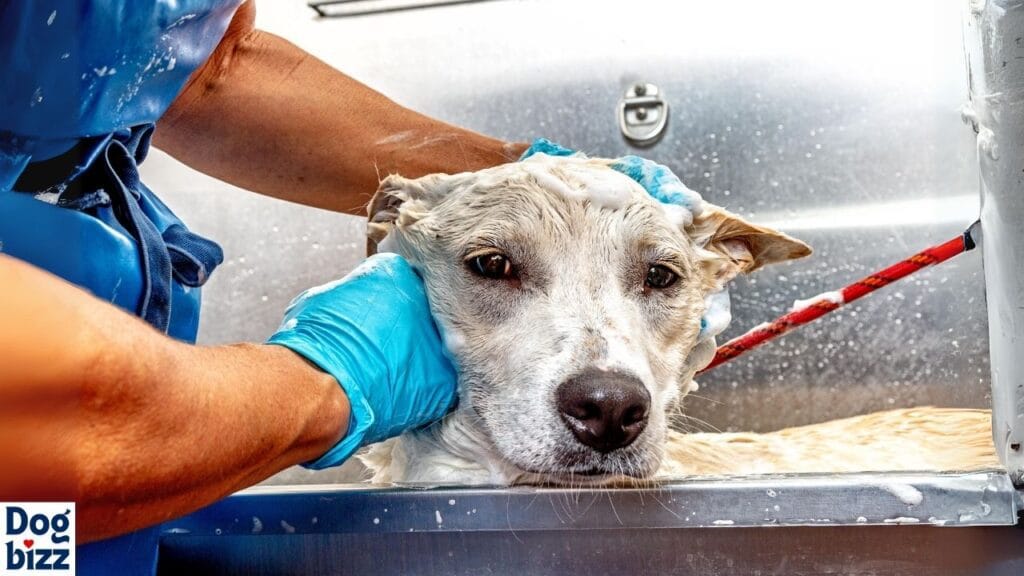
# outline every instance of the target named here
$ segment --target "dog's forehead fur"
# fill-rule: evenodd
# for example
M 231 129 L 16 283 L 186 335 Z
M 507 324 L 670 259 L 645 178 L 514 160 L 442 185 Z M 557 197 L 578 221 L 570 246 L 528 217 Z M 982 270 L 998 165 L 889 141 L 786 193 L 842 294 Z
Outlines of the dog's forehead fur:
M 690 274 L 694 265 L 694 247 L 683 231 L 670 220 L 669 211 L 651 197 L 636 182 L 596 161 L 578 164 L 527 164 L 502 166 L 470 175 L 452 176 L 441 198 L 426 199 L 432 206 L 415 217 L 421 235 L 432 234 L 432 246 L 467 251 L 489 245 L 527 253 L 518 256 L 529 258 L 541 253 L 556 255 L 560 265 L 608 264 L 620 259 L 624 250 L 646 250 L 662 258 L 668 257 Z M 604 269 L 604 276 L 613 271 Z

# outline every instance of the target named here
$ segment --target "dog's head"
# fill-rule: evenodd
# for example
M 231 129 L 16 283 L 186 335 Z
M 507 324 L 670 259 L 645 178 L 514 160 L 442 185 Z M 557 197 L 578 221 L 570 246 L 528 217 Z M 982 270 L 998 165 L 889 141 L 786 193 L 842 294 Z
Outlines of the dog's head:
M 391 175 L 383 181 L 369 208 L 368 252 L 396 252 L 408 259 L 424 278 L 433 313 L 460 372 L 460 410 L 470 411 L 507 463 L 557 482 L 580 476 L 647 476 L 655 472 L 661 460 L 668 413 L 688 389 L 694 373 L 709 362 L 713 339 L 696 352 L 707 295 L 720 289 L 731 277 L 767 264 L 810 254 L 806 244 L 774 231 L 754 226 L 721 209 L 706 204 L 698 215 L 660 204 L 633 180 L 609 168 L 609 161 L 540 157 L 527 162 L 508 164 L 473 173 L 429 176 L 413 180 Z

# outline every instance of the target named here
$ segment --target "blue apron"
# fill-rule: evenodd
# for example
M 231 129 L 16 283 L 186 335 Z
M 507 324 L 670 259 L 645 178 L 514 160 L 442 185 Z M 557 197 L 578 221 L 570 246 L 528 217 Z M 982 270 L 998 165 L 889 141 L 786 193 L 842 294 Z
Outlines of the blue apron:
M 155 125 L 193 73 L 216 48 L 241 0 L 0 0 L 0 251 L 51 272 L 136 315 L 172 337 L 193 343 L 199 323 L 200 288 L 223 258 L 219 246 L 191 232 L 139 179 L 138 166 L 145 158 Z M 160 526 L 77 548 L 78 574 L 151 574 L 155 571 Z
M 164 113 L 191 75 L 208 57 L 219 42 L 240 0 L 169 0 L 149 2 L 138 0 L 27 0 L 0 4 L 0 251 L 47 270 L 136 315 L 168 335 L 191 343 L 195 338 L 199 319 L 200 288 L 223 257 L 220 247 L 190 231 L 139 179 L 138 164 L 145 158 L 156 120 Z

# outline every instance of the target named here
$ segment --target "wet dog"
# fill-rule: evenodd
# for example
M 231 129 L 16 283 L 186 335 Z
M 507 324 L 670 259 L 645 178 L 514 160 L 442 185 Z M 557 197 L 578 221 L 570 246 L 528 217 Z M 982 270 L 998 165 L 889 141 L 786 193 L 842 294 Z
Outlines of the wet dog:
M 460 407 L 438 424 L 375 447 L 364 459 L 382 481 L 504 484 L 526 482 L 604 482 L 618 477 L 649 478 L 660 470 L 668 441 L 668 417 L 691 387 L 694 374 L 712 358 L 714 338 L 700 338 L 708 296 L 721 291 L 730 278 L 762 266 L 808 255 L 809 246 L 780 232 L 756 226 L 720 208 L 706 203 L 691 210 L 657 202 L 636 182 L 611 168 L 606 160 L 541 156 L 472 173 L 429 176 L 413 180 L 391 175 L 383 181 L 369 208 L 369 252 L 384 251 L 402 254 L 423 276 L 434 316 L 460 374 Z
M 399 252 L 423 275 L 434 316 L 460 375 L 458 409 L 435 425 L 372 447 L 360 457 L 374 473 L 373 481 L 448 484 L 630 484 L 657 477 L 767 473 L 941 470 L 968 470 L 998 467 L 988 410 L 921 408 L 894 410 L 766 433 L 680 433 L 667 425 L 683 397 L 694 388 L 693 377 L 713 356 L 716 341 L 701 332 L 709 317 L 708 305 L 730 279 L 765 265 L 809 255 L 806 244 L 773 230 L 759 227 L 711 204 L 689 210 L 656 202 L 636 182 L 609 168 L 609 161 L 538 156 L 526 162 L 458 175 L 434 175 L 414 180 L 393 176 L 384 180 L 369 207 L 368 252 Z

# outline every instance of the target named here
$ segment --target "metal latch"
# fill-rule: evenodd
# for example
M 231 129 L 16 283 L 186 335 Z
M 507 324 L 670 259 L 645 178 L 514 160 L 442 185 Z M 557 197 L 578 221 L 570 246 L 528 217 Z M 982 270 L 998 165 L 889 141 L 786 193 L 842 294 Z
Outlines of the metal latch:
M 663 99 L 660 89 L 654 84 L 640 82 L 631 86 L 619 102 L 618 117 L 621 133 L 632 143 L 639 146 L 645 146 L 653 144 L 661 137 L 667 124 L 669 109 L 668 103 Z

